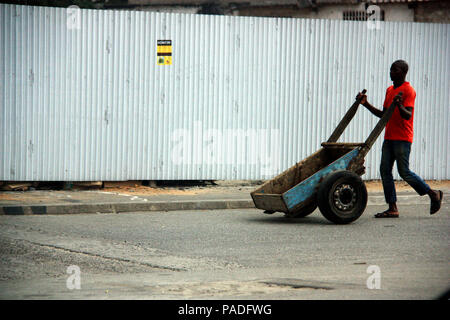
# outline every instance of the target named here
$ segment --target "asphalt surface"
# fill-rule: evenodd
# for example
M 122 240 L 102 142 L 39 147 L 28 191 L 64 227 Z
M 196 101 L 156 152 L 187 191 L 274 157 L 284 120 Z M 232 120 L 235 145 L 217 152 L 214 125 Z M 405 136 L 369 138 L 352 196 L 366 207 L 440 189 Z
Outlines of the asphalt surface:
M 256 209 L 212 210 L 103 214 L 7 216 L 0 216 L 0 299 L 285 299 L 434 299 L 450 288 L 449 204 L 445 201 L 439 214 L 430 217 L 428 204 L 425 200 L 422 204 L 400 206 L 400 219 L 374 219 L 373 215 L 385 206 L 369 205 L 361 218 L 349 225 L 335 225 L 328 222 L 317 209 L 312 215 L 302 219 L 287 219 L 281 214 L 265 215 Z M 72 265 L 79 266 L 81 289 L 67 288 L 68 277 L 67 268 Z M 367 279 L 372 276 L 372 265 L 379 269 L 379 289 L 368 289 Z

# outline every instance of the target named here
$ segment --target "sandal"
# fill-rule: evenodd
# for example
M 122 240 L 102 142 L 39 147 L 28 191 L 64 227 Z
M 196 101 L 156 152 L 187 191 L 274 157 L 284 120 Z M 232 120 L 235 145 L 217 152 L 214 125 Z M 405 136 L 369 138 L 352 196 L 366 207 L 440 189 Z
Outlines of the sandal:
M 386 211 L 378 213 L 375 216 L 375 218 L 398 218 L 399 216 L 398 212 L 395 213 L 391 211 L 387 210 Z
M 439 191 L 440 196 L 439 200 L 433 200 L 431 201 L 430 214 L 432 215 L 438 211 L 440 209 L 443 197 L 443 193 L 440 189 Z

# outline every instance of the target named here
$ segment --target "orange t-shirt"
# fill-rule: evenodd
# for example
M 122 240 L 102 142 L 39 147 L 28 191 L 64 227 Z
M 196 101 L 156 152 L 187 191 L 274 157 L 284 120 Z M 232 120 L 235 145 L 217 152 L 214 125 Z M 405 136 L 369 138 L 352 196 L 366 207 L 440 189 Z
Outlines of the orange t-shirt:
M 409 82 L 405 82 L 399 87 L 394 89 L 393 85 L 389 87 L 386 91 L 386 95 L 384 103 L 382 108 L 389 108 L 392 103 L 395 96 L 400 92 L 402 92 L 403 106 L 412 108 L 412 114 L 411 119 L 407 120 L 401 117 L 400 112 L 398 107 L 395 108 L 394 112 L 391 117 L 386 126 L 385 131 L 385 140 L 395 140 L 408 141 L 412 143 L 413 139 L 413 128 L 414 108 L 416 93 L 414 89 Z

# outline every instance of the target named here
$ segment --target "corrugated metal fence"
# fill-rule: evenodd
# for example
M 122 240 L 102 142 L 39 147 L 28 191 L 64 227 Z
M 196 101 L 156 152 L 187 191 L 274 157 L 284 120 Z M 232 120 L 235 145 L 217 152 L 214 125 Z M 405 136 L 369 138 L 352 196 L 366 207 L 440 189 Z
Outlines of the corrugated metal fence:
M 437 24 L 380 22 L 379 29 L 371 29 L 366 22 L 173 14 L 124 11 L 77 10 L 0 4 L 0 153 L 0 180 L 31 181 L 57 180 L 62 181 L 190 179 L 268 179 L 316 151 L 329 136 L 360 89 L 367 88 L 370 102 L 381 108 L 389 78 L 390 63 L 399 58 L 409 61 L 410 69 L 407 79 L 416 88 L 415 135 L 411 158 L 412 168 L 425 179 L 449 179 L 449 120 L 450 82 L 448 25 Z M 378 120 L 362 107 L 341 140 L 351 142 L 364 141 Z M 366 157 L 366 180 L 379 178 L 378 171 L 382 136 Z M 157 40 L 172 40 L 172 65 L 157 65 Z

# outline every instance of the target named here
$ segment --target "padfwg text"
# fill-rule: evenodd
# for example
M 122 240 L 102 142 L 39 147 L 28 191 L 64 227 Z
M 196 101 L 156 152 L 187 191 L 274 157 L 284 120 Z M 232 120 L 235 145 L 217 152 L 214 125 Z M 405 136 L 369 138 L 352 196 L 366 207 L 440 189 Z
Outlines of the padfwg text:
M 234 304 L 230 305 L 223 305 L 222 308 L 222 314 L 225 315 L 271 315 L 272 310 L 271 305 L 255 305 L 245 304 L 247 305 L 239 304 L 236 305 Z

